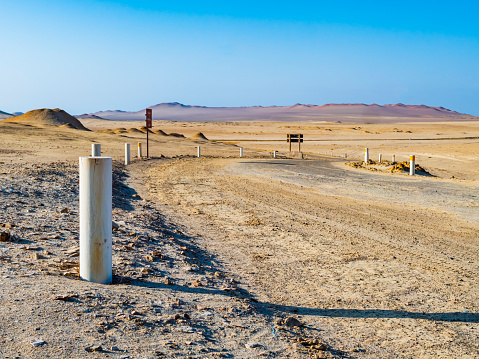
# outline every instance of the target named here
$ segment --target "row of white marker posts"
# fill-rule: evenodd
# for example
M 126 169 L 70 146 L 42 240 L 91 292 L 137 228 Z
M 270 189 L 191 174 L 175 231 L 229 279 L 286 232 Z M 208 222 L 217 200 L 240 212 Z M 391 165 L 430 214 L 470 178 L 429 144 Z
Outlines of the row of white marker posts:
M 201 146 L 197 146 L 197 156 L 198 158 L 201 157 Z M 241 146 L 240 148 L 240 158 L 243 158 L 244 154 L 244 150 Z
M 101 144 L 93 143 L 92 148 L 92 157 L 79 157 L 79 165 L 80 229 L 80 277 L 84 280 L 96 283 L 107 284 L 112 282 L 112 157 L 101 157 Z M 125 164 L 129 165 L 131 161 L 130 144 L 125 142 Z M 138 143 L 138 157 L 142 158 L 141 143 Z M 199 158 L 201 155 L 201 146 L 197 147 Z M 243 148 L 240 148 L 240 157 L 243 157 Z M 273 151 L 273 158 L 276 158 L 277 151 Z
M 410 168 L 409 175 L 413 176 L 414 174 L 415 176 L 415 155 L 410 155 Z M 369 149 L 367 148 L 365 148 L 364 162 L 367 163 L 369 162 Z M 379 153 L 379 163 L 381 163 L 382 159 L 382 153 Z M 396 160 L 394 153 L 392 156 L 392 161 L 393 163 L 397 161 Z
M 84 280 L 96 283 L 107 284 L 112 282 L 112 157 L 101 157 L 101 144 L 92 144 L 92 157 L 79 157 L 79 202 L 80 224 L 80 277 Z

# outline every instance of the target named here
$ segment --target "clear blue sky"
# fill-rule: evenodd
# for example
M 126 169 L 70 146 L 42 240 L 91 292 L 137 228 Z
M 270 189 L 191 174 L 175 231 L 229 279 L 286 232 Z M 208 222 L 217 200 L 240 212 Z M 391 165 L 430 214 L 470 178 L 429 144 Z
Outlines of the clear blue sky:
M 316 104 L 354 102 L 386 104 L 399 102 L 444 107 L 479 116 L 479 1 L 301 1 L 142 1 L 46 0 L 42 1 L 0 0 L 0 110 L 9 112 L 59 107 L 73 114 L 111 109 L 138 110 L 157 103 L 178 101 L 185 104 L 215 106 L 290 105 L 298 102 Z

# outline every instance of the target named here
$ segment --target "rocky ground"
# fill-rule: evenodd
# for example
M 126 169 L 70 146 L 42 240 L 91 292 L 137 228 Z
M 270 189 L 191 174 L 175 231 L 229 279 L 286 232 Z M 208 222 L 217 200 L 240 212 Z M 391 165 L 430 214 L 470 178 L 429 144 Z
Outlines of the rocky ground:
M 238 283 L 238 277 L 226 270 L 219 259 L 198 244 L 202 239 L 198 233 L 189 233 L 186 226 L 171 221 L 159 212 L 154 203 L 143 199 L 127 183 L 127 173 L 123 165 L 114 163 L 113 232 L 113 262 L 114 282 L 110 285 L 100 285 L 81 281 L 78 276 L 78 167 L 76 161 L 45 164 L 0 164 L 0 231 L 2 235 L 0 245 L 0 358 L 138 358 L 179 357 L 201 358 L 230 357 L 246 358 L 257 357 L 353 357 L 361 348 L 346 352 L 327 344 L 318 333 L 319 328 L 305 326 L 300 316 L 275 312 L 257 300 Z

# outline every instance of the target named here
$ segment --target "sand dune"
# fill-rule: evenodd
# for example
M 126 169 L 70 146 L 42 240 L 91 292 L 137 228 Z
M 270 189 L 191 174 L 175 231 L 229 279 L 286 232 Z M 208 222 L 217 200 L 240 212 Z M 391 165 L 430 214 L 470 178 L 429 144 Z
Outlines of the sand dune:
M 167 136 L 169 135 L 160 129 L 157 130 L 153 131 L 153 133 L 154 133 L 161 136 Z
M 479 119 L 477 117 L 452 111 L 442 107 L 431 107 L 423 105 L 412 105 L 396 104 L 392 105 L 342 104 L 327 104 L 322 106 L 297 104 L 292 106 L 272 106 L 264 107 L 260 106 L 246 107 L 212 107 L 184 105 L 176 103 L 163 103 L 150 107 L 153 111 L 153 120 L 159 120 L 192 122 L 255 121 L 289 121 L 293 122 L 320 121 L 370 123 L 387 123 L 396 121 L 399 116 L 403 122 L 414 122 L 418 120 L 431 122 L 432 121 L 445 120 L 450 121 Z M 108 120 L 131 121 L 145 120 L 145 109 L 136 112 L 114 111 L 102 111 L 91 114 L 87 116 L 98 116 Z
M 30 111 L 22 115 L 6 119 L 5 122 L 14 122 L 24 124 L 34 125 L 39 126 L 54 126 L 58 127 L 68 125 L 65 127 L 81 130 L 89 130 L 83 126 L 81 122 L 66 112 L 62 110 L 57 108 L 58 109 L 39 109 Z
M 189 138 L 192 139 L 197 139 L 204 140 L 208 140 L 208 138 L 201 132 L 199 132 Z

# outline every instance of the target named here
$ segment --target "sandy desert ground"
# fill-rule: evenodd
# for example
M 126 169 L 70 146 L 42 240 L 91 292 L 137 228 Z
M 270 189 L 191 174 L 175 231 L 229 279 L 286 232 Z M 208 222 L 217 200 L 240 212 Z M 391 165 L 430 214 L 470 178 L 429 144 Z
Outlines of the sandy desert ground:
M 138 128 L 144 123 L 83 120 L 83 124 L 94 131 L 0 122 L 0 154 L 1 232 L 10 234 L 10 241 L 0 242 L 0 358 L 138 358 L 175 357 L 208 358 L 220 357 L 333 358 L 479 358 L 478 258 L 479 122 L 358 124 L 354 123 L 297 123 L 275 122 L 199 123 L 157 122 L 153 128 L 190 137 L 201 131 L 209 140 L 150 134 L 150 160 L 135 158 L 130 166 L 123 166 L 124 142 L 145 144 L 145 134 L 134 130 L 104 131 L 121 128 Z M 105 286 L 78 280 L 78 156 L 89 156 L 92 142 L 101 142 L 103 155 L 114 157 L 114 215 L 114 284 Z M 409 175 L 347 166 L 347 162 L 360 159 L 366 146 L 375 160 L 380 152 L 388 160 L 393 153 L 400 162 L 415 154 L 418 163 L 430 174 Z M 288 155 L 286 133 L 304 133 L 304 161 Z M 203 158 L 195 158 L 197 145 L 202 147 Z M 239 158 L 239 146 L 245 147 L 244 158 Z M 278 158 L 272 159 L 271 150 L 279 150 Z M 41 338 L 38 347 L 30 343 Z

